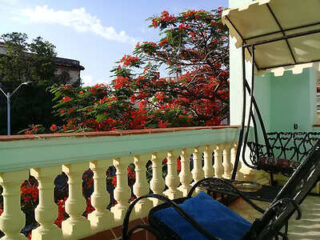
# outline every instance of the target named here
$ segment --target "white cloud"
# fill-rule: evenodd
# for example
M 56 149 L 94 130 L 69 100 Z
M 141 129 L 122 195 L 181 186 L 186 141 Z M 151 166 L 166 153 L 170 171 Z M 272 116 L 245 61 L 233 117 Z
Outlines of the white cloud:
M 0 4 L 3 5 L 16 5 L 18 2 L 18 0 L 0 0 Z
M 26 21 L 33 23 L 59 24 L 64 26 L 73 28 L 75 31 L 82 32 L 93 33 L 104 38 L 108 40 L 118 41 L 118 42 L 135 44 L 138 41 L 132 37 L 127 35 L 126 31 L 121 31 L 117 32 L 114 27 L 110 26 L 104 26 L 99 18 L 90 14 L 91 13 L 86 12 L 85 8 L 81 8 L 69 10 L 55 10 L 45 5 L 42 6 L 37 6 L 33 8 L 28 8 L 20 10 L 20 20 Z
M 100 83 L 106 84 L 106 81 L 100 80 L 95 80 L 92 75 L 84 75 L 82 76 L 81 77 L 81 78 L 83 86 L 92 86 L 96 84 L 102 84 Z

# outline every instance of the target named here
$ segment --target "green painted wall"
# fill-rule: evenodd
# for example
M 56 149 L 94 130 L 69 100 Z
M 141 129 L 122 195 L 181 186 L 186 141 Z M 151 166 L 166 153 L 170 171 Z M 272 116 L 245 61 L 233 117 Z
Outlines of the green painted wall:
M 283 76 L 277 77 L 270 73 L 263 76 L 256 76 L 255 87 L 255 96 L 258 102 L 268 131 L 312 131 L 312 125 L 316 123 L 316 73 L 314 68 L 304 69 L 301 74 L 294 74 L 290 71 L 285 72 Z M 294 124 L 298 124 L 298 129 L 294 129 Z
M 298 128 L 297 131 L 312 131 L 312 125 L 316 123 L 316 72 L 312 67 L 310 69 L 305 69 L 301 74 L 295 75 L 290 72 L 286 72 L 283 76 L 279 77 L 271 76 L 270 115 L 270 129 L 276 131 L 294 131 L 294 123 L 298 124 Z

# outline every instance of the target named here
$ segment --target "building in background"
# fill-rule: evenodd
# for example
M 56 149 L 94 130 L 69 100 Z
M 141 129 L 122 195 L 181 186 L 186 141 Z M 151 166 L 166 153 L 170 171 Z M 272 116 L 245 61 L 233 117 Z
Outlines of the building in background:
M 80 66 L 80 61 L 72 59 L 63 58 L 59 57 L 54 57 L 54 61 L 56 65 L 56 75 L 63 75 L 67 79 L 69 75 L 69 79 L 68 83 L 71 84 L 80 83 L 81 76 L 80 75 L 81 71 L 85 69 L 81 64 Z M 6 51 L 5 46 L 3 42 L 0 42 L 0 55 L 2 55 L 6 54 Z

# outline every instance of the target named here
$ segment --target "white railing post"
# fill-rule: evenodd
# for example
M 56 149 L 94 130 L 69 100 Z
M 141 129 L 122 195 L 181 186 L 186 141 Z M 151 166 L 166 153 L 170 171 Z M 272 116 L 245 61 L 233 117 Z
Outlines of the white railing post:
M 68 177 L 69 191 L 69 196 L 65 204 L 65 208 L 70 217 L 66 220 L 62 222 L 62 229 L 63 235 L 65 239 L 79 239 L 87 236 L 91 234 L 90 222 L 84 217 L 82 215 L 86 208 L 86 202 L 83 196 L 82 191 L 82 176 L 85 170 L 88 169 L 88 163 L 79 163 L 75 164 L 71 164 L 63 165 L 62 170 L 66 173 Z
M 203 147 L 195 147 L 193 153 L 193 168 L 192 172 L 193 180 L 194 180 L 193 184 L 197 183 L 199 181 L 204 178 L 204 174 L 202 166 L 202 157 Z
M 215 177 L 220 178 L 222 178 L 224 171 L 222 163 L 222 145 L 220 144 L 218 145 L 216 145 L 214 152 L 214 163 Z
M 56 166 L 52 167 L 40 168 L 35 168 L 31 169 L 31 175 L 37 179 L 39 183 L 38 190 L 39 188 L 39 203 L 35 211 L 35 220 L 41 225 L 32 231 L 32 239 L 38 239 L 55 240 L 62 239 L 62 233 L 61 229 L 57 227 L 54 223 L 58 216 L 58 208 L 54 201 L 54 181 L 57 175 L 61 174 L 61 166 Z
M 236 141 L 235 143 L 232 143 L 231 154 L 231 162 L 234 164 L 236 157 L 237 149 L 238 145 Z M 238 180 L 243 180 L 243 173 L 240 171 L 242 167 L 241 157 L 238 163 L 236 178 Z
M 208 145 L 205 146 L 204 155 L 204 168 L 203 166 L 204 173 L 204 177 L 206 178 L 215 176 L 214 175 L 214 171 L 212 159 L 213 147 L 214 146 Z
M 146 165 L 149 160 L 150 160 L 151 156 L 151 154 L 145 154 L 141 155 L 138 155 L 134 156 L 134 160 L 136 175 L 136 181 L 133 187 L 133 191 L 136 197 L 140 197 L 149 193 L 149 185 L 146 178 Z M 151 200 L 149 199 L 141 199 L 135 206 L 135 217 L 144 217 L 146 216 L 153 205 Z
M 178 188 L 182 193 L 184 197 L 187 196 L 188 193 L 191 187 L 192 175 L 191 176 L 190 165 L 190 157 L 192 153 L 192 149 L 182 149 L 180 156 L 181 158 L 181 171 L 179 175 L 181 186 Z
M 6 235 L 0 239 L 6 240 L 27 240 L 27 238 L 20 232 L 25 225 L 25 214 L 21 211 L 20 194 L 20 187 L 23 181 L 28 178 L 28 170 L 22 170 L 24 171 L 0 173 L 0 183 L 3 188 L 3 194 L 2 192 L 3 198 L 4 210 L 0 218 L 0 230 Z
M 223 177 L 227 179 L 230 179 L 232 174 L 233 165 L 231 161 L 231 157 L 230 152 L 231 148 L 230 144 L 224 144 L 223 155 L 223 160 L 224 172 Z
M 173 199 L 177 198 L 182 197 L 182 192 L 177 189 L 177 188 L 179 185 L 179 180 L 177 172 L 177 157 L 179 156 L 180 152 L 178 151 L 168 151 L 167 156 L 167 163 L 168 173 L 165 179 L 165 182 L 168 187 L 168 188 L 164 193 L 168 198 Z
M 113 225 L 113 215 L 110 211 L 106 209 L 108 205 L 110 200 L 110 196 L 107 190 L 106 181 L 106 170 L 110 164 L 111 160 L 102 160 L 100 161 L 96 161 L 90 162 L 90 168 L 94 173 L 93 177 L 94 181 L 94 191 L 91 196 L 91 200 L 92 204 L 95 209 L 92 213 L 88 214 L 88 220 L 90 221 L 92 232 L 97 232 L 111 228 Z
M 150 187 L 154 194 L 158 194 L 162 195 L 165 188 L 165 183 L 164 179 L 162 175 L 162 162 L 165 157 L 166 157 L 167 153 L 165 152 L 155 152 L 157 153 L 153 153 L 151 158 L 152 162 L 152 178 L 150 182 Z M 160 200 L 156 199 L 152 199 L 154 206 L 159 204 L 160 202 Z
M 111 208 L 112 213 L 113 212 L 116 225 L 117 224 L 121 224 L 129 205 L 129 199 L 131 196 L 131 190 L 129 186 L 128 185 L 128 166 L 130 162 L 132 159 L 132 157 L 122 157 L 120 158 L 115 158 L 113 161 L 113 165 L 114 165 L 116 169 L 117 185 L 114 191 L 114 197 L 117 202 L 115 206 Z

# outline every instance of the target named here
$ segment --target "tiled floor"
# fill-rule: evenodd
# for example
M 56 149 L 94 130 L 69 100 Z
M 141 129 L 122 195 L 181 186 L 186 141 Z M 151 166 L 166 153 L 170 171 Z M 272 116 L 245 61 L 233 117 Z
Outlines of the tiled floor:
M 309 196 L 305 200 L 301 206 L 302 214 L 302 218 L 299 220 L 295 220 L 295 214 L 291 219 L 289 225 L 289 240 L 313 240 L 320 239 L 320 197 Z M 257 217 L 261 216 L 261 214 L 255 210 L 242 200 L 237 200 L 230 208 L 252 222 Z M 259 206 L 265 209 L 269 205 L 266 203 L 255 201 Z

